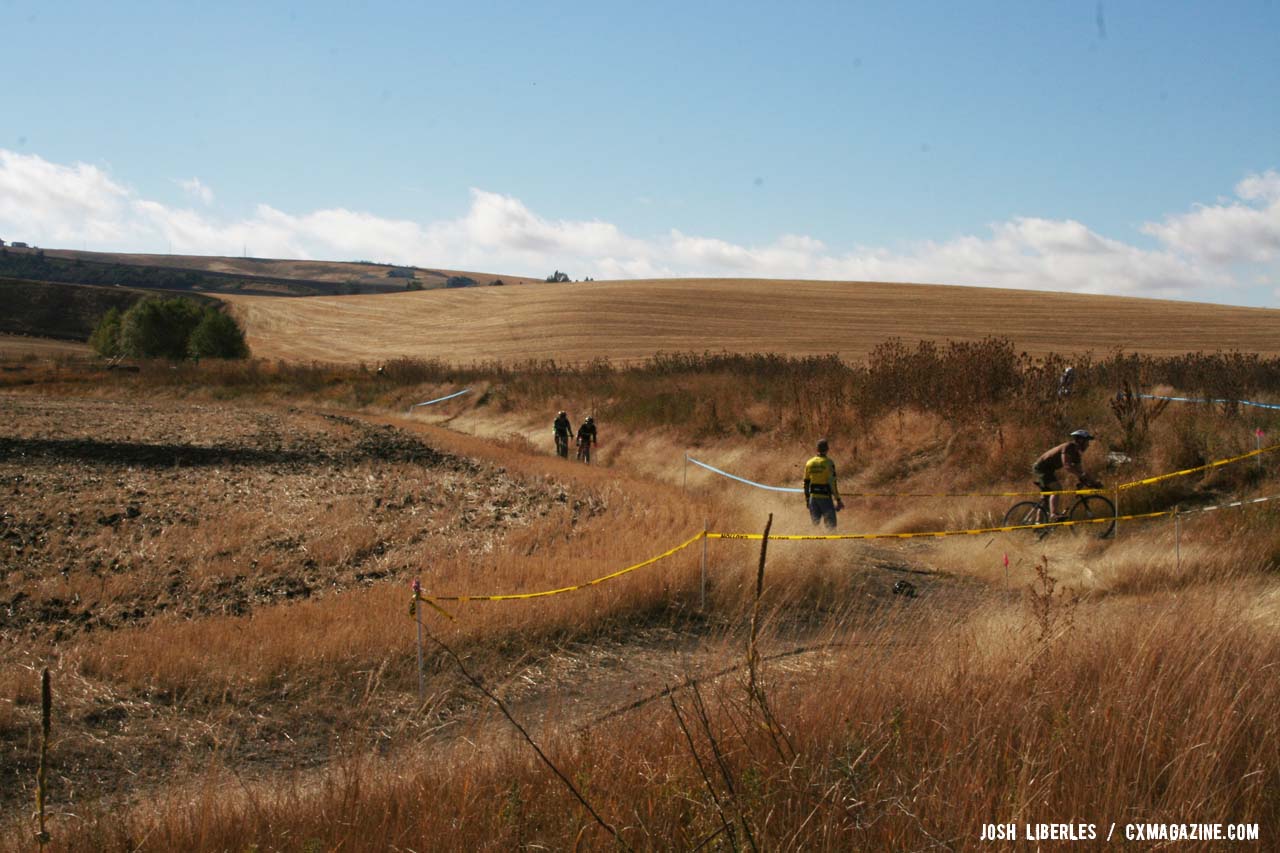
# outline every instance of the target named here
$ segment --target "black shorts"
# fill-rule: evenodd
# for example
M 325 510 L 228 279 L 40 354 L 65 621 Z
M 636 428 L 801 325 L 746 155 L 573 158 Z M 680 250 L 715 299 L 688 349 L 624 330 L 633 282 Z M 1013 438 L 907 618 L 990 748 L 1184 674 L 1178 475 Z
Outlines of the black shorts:
M 1061 491 L 1061 484 L 1057 478 L 1057 472 L 1049 471 L 1044 471 L 1033 467 L 1032 471 L 1033 475 L 1033 480 L 1041 491 Z

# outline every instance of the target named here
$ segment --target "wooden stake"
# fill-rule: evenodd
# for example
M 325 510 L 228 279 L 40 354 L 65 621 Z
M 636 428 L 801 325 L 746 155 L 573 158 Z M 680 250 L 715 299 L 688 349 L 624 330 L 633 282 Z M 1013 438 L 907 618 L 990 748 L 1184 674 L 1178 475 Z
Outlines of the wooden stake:
M 41 674 L 42 730 L 37 777 L 37 789 L 36 793 L 39 828 L 37 839 L 42 852 L 50 839 L 50 835 L 47 831 L 45 807 L 48 745 L 51 727 L 51 688 L 49 671 L 46 667 Z
M 768 539 L 772 521 L 772 513 L 770 513 L 763 535 L 761 545 L 761 551 L 757 574 L 755 596 L 751 620 L 748 654 L 749 682 L 748 688 L 750 696 L 756 695 L 756 669 L 758 662 L 758 652 L 756 646 L 758 631 L 758 618 L 764 578 Z
M 424 701 L 425 693 L 422 614 L 421 605 L 422 601 L 420 593 L 421 589 L 420 580 L 416 578 L 413 585 L 415 609 L 414 610 L 417 627 L 417 660 L 418 682 L 418 698 L 420 703 Z

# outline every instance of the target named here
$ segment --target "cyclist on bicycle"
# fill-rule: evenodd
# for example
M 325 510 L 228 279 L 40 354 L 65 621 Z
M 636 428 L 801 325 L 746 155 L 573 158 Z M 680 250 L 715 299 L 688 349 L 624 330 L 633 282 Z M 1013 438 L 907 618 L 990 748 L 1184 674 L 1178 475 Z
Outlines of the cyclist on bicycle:
M 1058 472 L 1063 469 L 1077 478 L 1084 487 L 1097 488 L 1102 484 L 1089 477 L 1083 466 L 1082 456 L 1095 437 L 1086 429 L 1079 429 L 1070 433 L 1070 440 L 1047 451 L 1037 459 L 1032 468 L 1034 482 L 1042 492 L 1054 492 L 1063 490 L 1058 478 Z M 1050 517 L 1054 521 L 1060 521 L 1064 517 L 1058 513 L 1058 495 L 1052 494 L 1048 496 Z
M 565 411 L 561 410 L 553 423 L 553 431 L 557 455 L 563 458 L 567 458 L 569 441 L 574 433 L 572 425 Z
M 588 416 L 580 426 L 577 435 L 578 455 L 580 459 L 589 462 L 591 445 L 598 444 L 597 429 L 592 416 Z

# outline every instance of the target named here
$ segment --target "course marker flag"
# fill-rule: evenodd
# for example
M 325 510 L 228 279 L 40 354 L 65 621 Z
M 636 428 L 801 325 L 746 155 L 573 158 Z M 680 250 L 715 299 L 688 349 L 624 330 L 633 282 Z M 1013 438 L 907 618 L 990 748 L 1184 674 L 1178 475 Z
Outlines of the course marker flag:
M 462 390 L 442 397 L 427 401 L 411 405 L 410 410 L 418 407 L 431 405 L 457 397 L 467 393 L 472 389 L 468 388 Z

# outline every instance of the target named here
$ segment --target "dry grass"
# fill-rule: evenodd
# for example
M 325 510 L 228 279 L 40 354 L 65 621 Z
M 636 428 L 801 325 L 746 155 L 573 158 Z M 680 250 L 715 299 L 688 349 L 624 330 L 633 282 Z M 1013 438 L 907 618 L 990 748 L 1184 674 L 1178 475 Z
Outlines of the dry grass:
M 57 840 L 67 849 L 356 849 L 398 847 L 602 847 L 609 838 L 438 652 L 429 649 L 427 700 L 418 702 L 407 583 L 420 575 L 428 594 L 529 592 L 587 580 L 663 551 L 702 528 L 757 532 L 771 511 L 776 534 L 811 530 L 798 496 L 764 493 L 695 470 L 682 490 L 684 450 L 754 480 L 795 486 L 815 429 L 829 424 L 845 493 L 1027 489 L 1029 461 L 1070 423 L 1108 424 L 1115 376 L 1210 394 L 1217 386 L 1275 393 L 1274 363 L 1205 358 L 1084 361 L 1079 396 L 1057 404 L 1040 392 L 1061 361 L 1016 362 L 977 402 L 963 403 L 960 385 L 920 385 L 932 369 L 928 351 L 881 351 L 872 365 L 837 375 L 829 362 L 673 360 L 625 370 L 394 365 L 393 378 L 339 366 L 253 365 L 148 366 L 127 377 L 50 367 L 38 384 L 0 398 L 8 427 L 0 438 L 0 485 L 11 491 L 0 606 L 38 619 L 0 624 L 10 654 L 0 669 L 0 744 L 12 782 L 3 845 L 25 836 L 38 667 L 53 665 L 61 731 L 54 753 Z M 884 849 L 975 845 L 981 822 L 997 821 L 1244 820 L 1276 825 L 1280 741 L 1275 724 L 1280 526 L 1271 507 L 1184 518 L 1179 562 L 1168 521 L 1123 526 L 1118 541 L 992 537 L 900 542 L 770 543 L 766 596 L 766 683 L 777 729 L 738 684 L 759 543 L 711 542 L 707 613 L 699 613 L 698 548 L 588 591 L 525 602 L 444 603 L 456 622 L 428 612 L 427 625 L 496 691 L 631 846 L 692 848 L 718 830 L 744 850 L 748 833 L 767 849 Z M 1104 475 L 1112 483 L 1251 448 L 1253 428 L 1277 429 L 1272 413 L 1184 408 L 1149 417 L 1144 432 L 1102 427 L 1105 443 L 1133 442 L 1133 461 Z M 852 498 L 840 521 L 843 532 L 939 529 L 990 523 L 1013 499 Z M 1272 461 L 1225 468 L 1125 496 L 1134 508 L 1157 509 L 1280 490 Z M 602 415 L 602 464 L 588 468 L 551 457 L 548 412 L 562 405 Z M 477 390 L 445 409 L 406 415 L 405 407 L 465 382 Z M 656 693 L 695 674 L 702 700 L 686 687 L 674 694 L 681 716 Z M 998 360 L 999 342 L 936 357 Z M 912 581 L 916 599 L 892 594 L 897 579 Z M 866 387 L 896 402 L 867 409 Z M 98 523 L 136 503 L 139 515 Z
M 887 338 L 976 341 L 995 333 L 1012 340 L 1017 349 L 1037 354 L 1124 350 L 1162 354 L 1233 348 L 1273 355 L 1280 353 L 1276 311 L 1171 301 L 946 286 L 840 282 L 691 279 L 586 283 L 289 300 L 268 297 L 226 296 L 244 322 L 252 351 L 260 358 L 379 363 L 398 356 L 441 359 L 455 364 L 495 360 L 510 362 L 530 359 L 639 361 L 659 352 L 776 352 L 797 356 L 834 354 L 856 362 Z
M 1240 615 L 1257 592 L 1255 584 L 1238 582 L 1206 588 L 1196 595 L 1075 608 L 1057 598 L 1046 607 L 994 606 L 949 623 L 897 625 L 845 633 L 843 649 L 812 658 L 802 673 L 774 664 L 765 669 L 780 728 L 770 728 L 733 678 L 674 693 L 675 706 L 657 702 L 581 736 L 565 732 L 545 738 L 542 747 L 630 846 L 641 849 L 690 849 L 722 832 L 737 845 L 776 849 L 900 849 L 932 844 L 956 848 L 975 847 L 981 824 L 993 821 L 1106 823 L 1116 821 L 1240 820 L 1275 826 L 1280 742 L 1272 709 L 1280 694 L 1273 671 L 1280 654 L 1275 632 L 1260 630 Z M 345 760 L 317 786 L 300 777 L 269 789 L 226 782 L 119 817 L 96 816 L 80 824 L 67 849 L 222 849 L 238 846 L 368 849 L 383 845 L 499 849 L 530 845 L 560 849 L 607 846 L 609 838 L 521 744 L 477 735 L 469 742 L 442 749 L 417 766 L 357 757 Z M 899 644 L 904 627 L 916 642 Z

